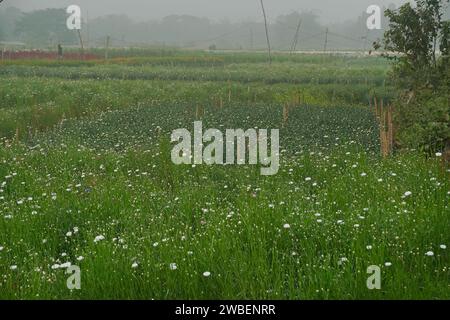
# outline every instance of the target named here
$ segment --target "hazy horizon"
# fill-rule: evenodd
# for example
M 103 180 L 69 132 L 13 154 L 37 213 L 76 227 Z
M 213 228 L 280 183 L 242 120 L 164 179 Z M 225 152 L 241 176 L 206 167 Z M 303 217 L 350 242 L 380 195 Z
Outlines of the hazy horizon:
M 259 0 L 248 1 L 236 0 L 220 1 L 214 0 L 129 0 L 125 2 L 120 0 L 71 0 L 41 0 L 30 4 L 30 0 L 5 0 L 0 6 L 6 7 L 13 6 L 25 11 L 49 8 L 59 8 L 74 4 L 78 4 L 89 18 L 93 18 L 111 14 L 124 14 L 135 20 L 140 21 L 158 19 L 175 14 L 181 15 L 183 14 L 208 18 L 212 20 L 221 20 L 226 19 L 231 21 L 254 20 L 261 20 L 261 10 Z M 287 14 L 296 11 L 312 11 L 319 15 L 322 23 L 334 23 L 356 18 L 372 4 L 383 6 L 393 4 L 397 6 L 409 1 L 401 0 L 342 0 L 338 2 L 334 0 L 265 0 L 264 2 L 269 20 L 270 21 L 283 14 Z

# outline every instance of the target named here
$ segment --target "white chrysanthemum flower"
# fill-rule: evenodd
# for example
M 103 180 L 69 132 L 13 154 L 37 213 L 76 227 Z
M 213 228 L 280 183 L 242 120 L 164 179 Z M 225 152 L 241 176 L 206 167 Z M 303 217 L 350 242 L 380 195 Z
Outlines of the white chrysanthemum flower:
M 434 256 L 434 252 L 430 251 L 429 251 L 425 253 L 425 255 L 430 257 Z
M 444 250 L 448 248 L 447 247 L 446 245 L 440 245 L 440 248 Z M 1 251 L 1 250 L 0 249 L 0 251 Z
M 292 227 L 288 224 L 284 224 L 283 227 L 285 229 L 289 229 Z
M 177 270 L 177 264 L 175 263 L 170 263 L 169 268 L 174 271 L 175 270 Z
M 96 236 L 94 240 L 95 244 L 96 243 L 105 239 L 106 238 L 102 235 L 98 235 L 100 236 Z
M 139 266 L 137 262 L 134 262 L 131 267 L 133 268 L 137 268 Z
M 211 272 L 207 271 L 203 273 L 203 276 L 206 277 L 210 277 L 211 276 Z
M 404 198 L 408 197 L 412 195 L 412 192 L 408 191 L 406 192 L 405 192 L 403 196 Z
M 10 269 L 13 270 L 17 270 L 18 266 L 17 268 L 17 265 L 14 265 L 10 266 Z

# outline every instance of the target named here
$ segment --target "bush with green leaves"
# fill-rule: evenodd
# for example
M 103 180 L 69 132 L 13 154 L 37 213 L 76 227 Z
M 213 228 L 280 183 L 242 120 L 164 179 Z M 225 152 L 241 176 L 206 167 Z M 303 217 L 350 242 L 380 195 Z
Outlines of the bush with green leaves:
M 385 51 L 395 53 L 387 57 L 395 63 L 391 75 L 399 90 L 399 95 L 395 102 L 396 112 L 395 119 L 397 130 L 396 138 L 398 148 L 418 148 L 427 152 L 434 152 L 441 151 L 450 147 L 450 128 L 449 124 L 450 104 L 449 80 L 450 68 L 449 58 L 450 48 L 450 21 L 444 20 L 444 11 L 450 0 L 419 0 L 414 8 L 409 2 L 396 10 L 386 10 L 386 16 L 390 19 L 389 28 L 385 33 L 383 43 Z

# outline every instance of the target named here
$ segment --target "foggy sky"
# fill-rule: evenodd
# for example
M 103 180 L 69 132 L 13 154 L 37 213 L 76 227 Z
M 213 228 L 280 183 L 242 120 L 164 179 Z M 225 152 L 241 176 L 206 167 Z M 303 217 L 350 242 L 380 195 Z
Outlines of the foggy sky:
M 259 0 L 4 0 L 0 7 L 14 6 L 25 11 L 50 7 L 55 8 L 67 7 L 72 4 L 80 5 L 84 17 L 94 18 L 100 16 L 110 14 L 125 14 L 139 21 L 159 19 L 172 14 L 187 14 L 216 20 L 227 19 L 231 21 L 256 20 L 261 20 L 261 10 Z M 355 18 L 365 11 L 369 5 L 374 4 L 387 6 L 392 3 L 398 5 L 409 1 L 403 0 L 264 0 L 269 21 L 273 21 L 278 15 L 285 14 L 295 11 L 313 11 L 319 15 L 323 23 L 333 23 Z

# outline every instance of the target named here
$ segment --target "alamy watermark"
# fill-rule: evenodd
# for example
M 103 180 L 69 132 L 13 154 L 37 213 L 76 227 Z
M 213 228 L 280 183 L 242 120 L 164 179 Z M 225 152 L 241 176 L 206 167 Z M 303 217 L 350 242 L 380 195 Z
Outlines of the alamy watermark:
M 81 8 L 77 5 L 70 5 L 67 9 L 66 11 L 69 16 L 66 21 L 66 25 L 69 30 L 81 30 Z
M 381 288 L 381 271 L 380 267 L 375 265 L 372 265 L 367 268 L 367 274 L 371 274 L 368 278 L 366 283 L 369 290 L 373 290 L 375 289 L 380 290 Z
M 367 20 L 366 23 L 368 29 L 371 30 L 380 30 L 381 28 L 381 10 L 380 6 L 376 5 L 371 5 L 367 8 L 366 13 L 370 15 Z
M 68 289 L 71 290 L 80 290 L 81 288 L 81 271 L 80 267 L 75 265 L 72 265 L 66 269 L 65 273 L 69 275 L 70 275 L 67 280 L 66 283 Z
M 201 121 L 196 121 L 194 124 L 194 132 L 193 137 L 188 129 L 183 128 L 172 131 L 171 142 L 178 142 L 172 150 L 171 157 L 173 163 L 178 165 L 182 164 L 199 165 L 203 164 L 212 165 L 231 165 L 233 164 L 242 165 L 246 164 L 248 159 L 248 164 L 253 165 L 261 164 L 261 174 L 268 176 L 277 174 L 279 170 L 279 129 L 272 129 L 270 133 L 270 155 L 268 151 L 269 145 L 268 129 L 249 129 L 245 131 L 242 129 L 227 129 L 224 135 L 219 129 L 209 129 L 203 132 L 203 125 Z

